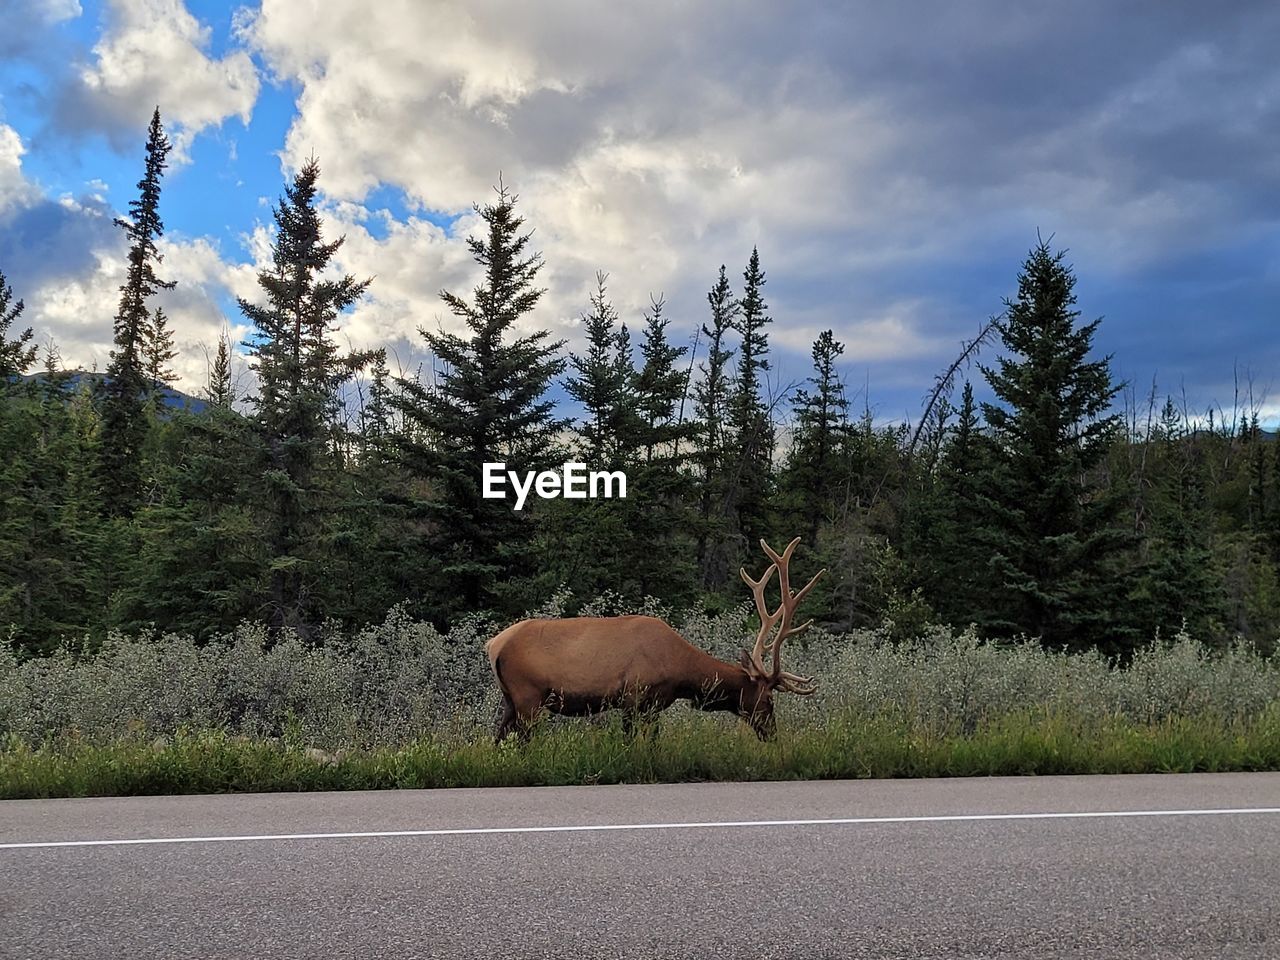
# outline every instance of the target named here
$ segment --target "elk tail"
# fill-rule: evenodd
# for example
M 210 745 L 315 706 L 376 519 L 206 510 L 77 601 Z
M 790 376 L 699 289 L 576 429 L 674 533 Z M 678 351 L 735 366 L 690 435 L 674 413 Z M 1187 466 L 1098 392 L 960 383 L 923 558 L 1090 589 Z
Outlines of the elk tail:
M 493 669 L 497 683 L 504 696 L 510 700 L 508 690 L 501 674 L 500 657 L 496 656 L 491 659 L 491 665 Z

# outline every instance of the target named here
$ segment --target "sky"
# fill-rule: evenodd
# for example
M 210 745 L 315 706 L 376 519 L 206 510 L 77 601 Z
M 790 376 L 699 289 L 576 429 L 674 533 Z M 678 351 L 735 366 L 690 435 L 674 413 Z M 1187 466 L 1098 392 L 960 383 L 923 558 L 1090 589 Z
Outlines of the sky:
M 598 271 L 608 272 L 610 296 L 633 332 L 652 296 L 665 296 L 673 339 L 687 344 L 707 315 L 706 294 L 723 263 L 737 286 L 753 245 L 767 274 L 774 393 L 808 376 L 810 343 L 827 327 L 846 345 L 841 369 L 855 403 L 884 420 L 914 420 L 936 375 L 1015 289 L 1018 266 L 1041 234 L 1073 264 L 1083 318 L 1103 318 L 1095 343 L 1136 398 L 1173 393 L 1195 413 L 1251 396 L 1266 423 L 1280 422 L 1280 68 L 1280 7 L 1273 3 L 1109 2 L 728 3 L 438 2 L 422 0 L 270 0 L 241 6 L 205 0 L 0 0 L 0 265 L 42 343 L 53 338 L 67 366 L 105 369 L 124 262 L 124 237 L 111 221 L 137 193 L 147 121 L 157 104 L 175 145 L 162 190 L 164 274 L 179 284 L 161 298 L 176 331 L 180 387 L 200 390 L 219 334 L 248 335 L 235 297 L 257 298 L 256 270 L 269 259 L 273 203 L 307 157 L 319 158 L 327 237 L 346 236 L 336 268 L 373 281 L 367 298 L 341 320 L 340 338 L 355 347 L 388 346 L 393 370 L 411 372 L 425 361 L 419 327 L 457 329 L 438 293 L 470 290 L 479 278 L 465 243 L 500 178 L 514 192 L 546 265 L 539 279 L 548 290 L 530 323 L 582 347 L 582 318 Z

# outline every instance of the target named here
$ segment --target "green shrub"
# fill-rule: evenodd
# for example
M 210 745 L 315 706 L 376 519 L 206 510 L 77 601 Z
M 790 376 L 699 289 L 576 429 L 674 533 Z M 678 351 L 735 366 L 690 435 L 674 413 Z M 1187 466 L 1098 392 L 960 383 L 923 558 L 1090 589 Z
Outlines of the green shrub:
M 662 716 L 662 734 L 652 749 L 628 743 L 615 765 L 607 732 L 616 719 L 547 721 L 556 732 L 520 755 L 551 783 L 618 776 L 701 777 L 772 775 L 865 775 L 870 771 L 1004 769 L 1026 763 L 1042 771 L 1074 749 L 1065 731 L 1111 744 L 1118 730 L 1181 731 L 1182 741 L 1197 729 L 1220 739 L 1239 729 L 1254 737 L 1274 728 L 1280 692 L 1280 661 L 1240 647 L 1211 651 L 1186 635 L 1141 650 L 1127 669 L 1115 669 L 1099 655 L 1066 655 L 1031 642 L 987 643 L 968 632 L 933 626 L 911 641 L 893 642 L 888 628 L 835 635 L 818 630 L 788 645 L 787 668 L 820 678 L 820 692 L 809 698 L 779 696 L 779 717 L 789 758 L 782 767 L 768 767 L 778 748 L 760 745 L 731 716 L 703 716 L 680 704 Z M 481 749 L 498 711 L 499 697 L 482 645 L 501 626 L 482 618 L 466 618 L 444 634 L 395 608 L 384 621 L 349 635 L 329 628 L 312 647 L 291 636 L 273 642 L 263 626 L 248 625 L 203 646 L 181 636 L 112 636 L 91 656 L 68 645 L 50 656 L 19 662 L 8 646 L 0 647 L 0 735 L 11 772 L 23 756 L 124 744 L 153 766 L 152 745 L 222 737 L 230 744 L 258 743 L 272 765 L 279 761 L 269 750 L 348 750 L 410 768 L 433 782 L 465 767 L 465 779 L 485 775 L 527 782 L 529 770 Z M 673 621 L 692 643 L 728 660 L 753 639 L 746 605 L 718 614 L 695 613 Z M 623 612 L 619 598 L 606 596 L 581 607 L 588 615 Z M 945 765 L 910 746 L 947 742 Z M 560 616 L 573 602 L 561 592 L 539 614 Z M 972 758 L 956 743 L 979 740 Z M 1040 739 L 1033 750 L 1021 732 L 1030 730 Z M 645 611 L 668 617 L 669 612 L 651 604 Z M 245 746 L 229 748 L 242 764 Z M 379 772 L 376 782 L 400 776 Z

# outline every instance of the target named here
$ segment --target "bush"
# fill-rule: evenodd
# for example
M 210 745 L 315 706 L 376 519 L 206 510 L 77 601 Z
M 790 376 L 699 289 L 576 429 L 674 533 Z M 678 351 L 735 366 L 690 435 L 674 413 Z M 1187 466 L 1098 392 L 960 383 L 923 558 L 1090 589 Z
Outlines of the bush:
M 181 636 L 111 636 L 92 656 L 67 645 L 50 656 L 19 663 L 10 647 L 0 648 L 0 738 L 34 747 L 69 738 L 92 745 L 127 738 L 145 741 L 206 729 L 258 740 L 280 739 L 326 750 L 401 746 L 425 737 L 456 745 L 487 736 L 500 700 L 482 645 L 500 626 L 482 617 L 465 618 L 444 634 L 393 607 L 384 621 L 348 636 L 330 628 L 313 647 L 292 636 L 273 642 L 264 627 L 250 624 L 203 646 Z M 820 692 L 807 699 L 779 695 L 780 722 L 795 729 L 822 729 L 835 714 L 852 724 L 887 723 L 940 735 L 965 735 L 1013 717 L 1054 716 L 1088 724 L 1112 720 L 1150 725 L 1182 717 L 1229 725 L 1261 716 L 1280 696 L 1280 661 L 1237 647 L 1212 652 L 1185 634 L 1141 651 L 1126 670 L 1113 668 L 1101 656 L 1049 652 L 1032 642 L 997 644 L 980 641 L 972 632 L 933 626 L 911 641 L 891 642 L 893 627 L 838 636 L 818 630 L 788 643 L 787 669 L 820 677 Z M 676 625 L 690 642 L 732 662 L 752 638 L 747 605 L 719 614 L 691 613 Z M 623 612 L 617 597 L 604 597 L 582 608 L 589 613 Z M 677 708 L 667 714 L 666 726 L 689 724 L 691 710 Z M 572 600 L 560 593 L 539 614 L 558 615 Z M 642 612 L 671 616 L 651 603 Z M 700 718 L 732 724 L 731 717 Z

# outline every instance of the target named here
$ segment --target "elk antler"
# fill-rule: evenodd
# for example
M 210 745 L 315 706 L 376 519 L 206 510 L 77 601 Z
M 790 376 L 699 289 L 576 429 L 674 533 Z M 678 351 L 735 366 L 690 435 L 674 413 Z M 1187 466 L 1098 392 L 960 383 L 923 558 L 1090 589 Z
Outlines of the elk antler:
M 744 570 L 740 570 L 743 580 L 751 587 L 761 620 L 761 628 L 750 658 L 751 667 L 762 677 L 770 679 L 778 689 L 802 695 L 812 694 L 817 689 L 813 679 L 786 672 L 781 669 L 781 648 L 785 639 L 803 633 L 812 623 L 812 619 L 798 626 L 792 626 L 793 615 L 799 604 L 826 571 L 821 569 L 798 593 L 792 594 L 789 581 L 789 561 L 801 538 L 796 537 L 779 556 L 762 538 L 759 544 L 773 563 L 759 581 L 752 580 Z M 779 575 L 781 602 L 777 610 L 769 614 L 763 595 L 764 589 L 775 570 Z M 772 670 L 767 670 L 762 659 L 766 651 L 772 651 Z M 769 633 L 778 628 L 771 644 L 766 643 Z
M 763 662 L 763 656 L 767 648 L 767 636 L 779 622 L 783 612 L 782 607 L 770 615 L 764 596 L 764 590 L 777 569 L 776 565 L 771 565 L 758 581 L 751 578 L 743 568 L 739 568 L 741 577 L 752 591 L 761 626 L 749 658 L 749 669 L 753 674 L 762 678 L 768 677 L 769 673 Z

